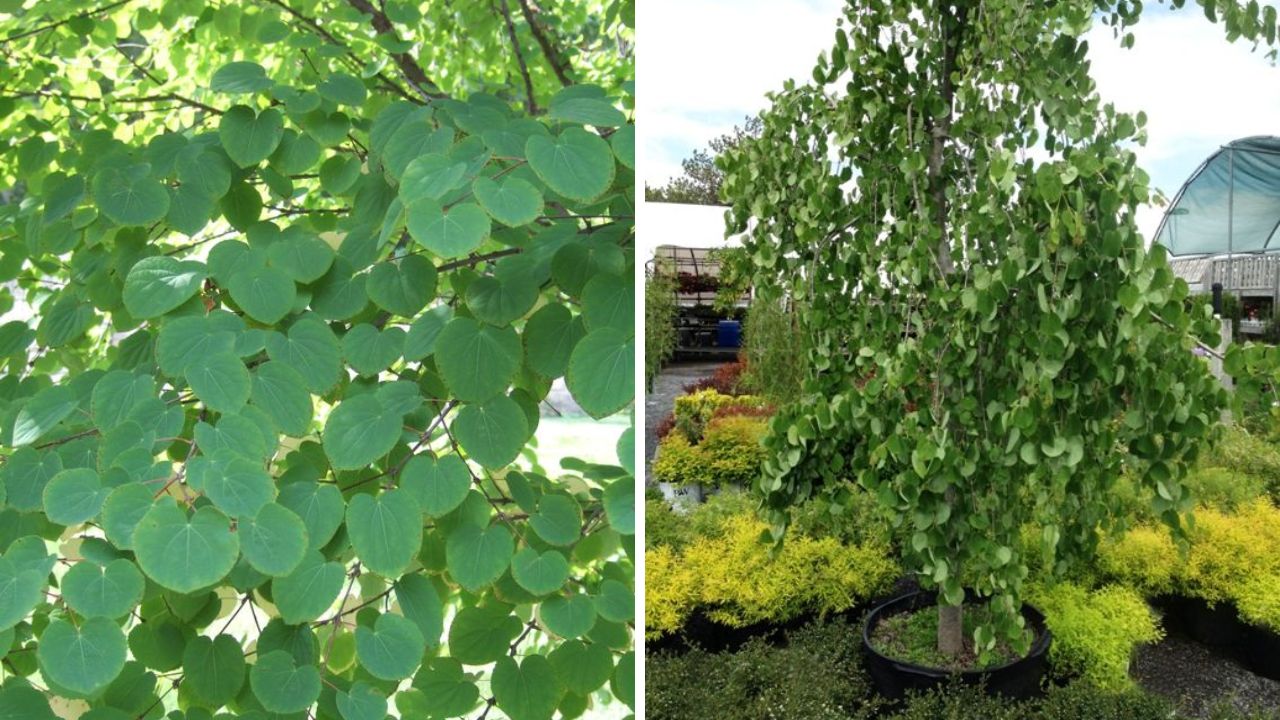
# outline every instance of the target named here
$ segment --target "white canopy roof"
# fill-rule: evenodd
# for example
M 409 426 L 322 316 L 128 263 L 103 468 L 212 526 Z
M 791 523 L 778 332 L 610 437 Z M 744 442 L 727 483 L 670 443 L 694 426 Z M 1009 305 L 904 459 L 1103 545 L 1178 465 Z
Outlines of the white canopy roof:
M 700 248 L 709 249 L 740 246 L 737 237 L 726 239 L 724 217 L 727 207 L 669 203 L 645 202 L 643 206 L 643 219 L 639 224 L 643 258 L 646 262 L 654 257 L 657 247 L 665 245 L 673 245 L 684 248 Z

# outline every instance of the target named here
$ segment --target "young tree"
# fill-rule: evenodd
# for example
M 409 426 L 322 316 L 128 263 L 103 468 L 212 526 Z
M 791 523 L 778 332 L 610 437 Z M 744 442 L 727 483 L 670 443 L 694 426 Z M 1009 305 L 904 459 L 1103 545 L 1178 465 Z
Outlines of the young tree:
M 613 453 L 543 469 L 535 453 L 540 404 L 560 377 L 583 410 L 598 419 L 626 410 L 633 398 L 633 4 L 628 0 L 492 0 L 439 3 L 355 0 L 161 1 L 0 0 L 0 299 L 7 314 L 0 334 L 0 651 L 6 674 L 0 705 L 26 717 L 49 717 L 53 696 L 84 700 L 107 716 L 152 717 L 171 710 L 382 719 L 392 702 L 401 717 L 572 717 L 608 696 L 632 704 L 633 441 L 628 429 Z
M 758 290 L 791 293 L 808 307 L 803 323 L 811 342 L 807 397 L 777 415 L 769 442 L 774 452 L 759 487 L 779 533 L 786 524 L 788 507 L 853 475 L 907 526 L 907 560 L 926 586 L 939 589 L 939 650 L 953 656 L 963 648 L 961 608 L 968 588 L 995 607 L 997 621 L 975 631 L 974 647 L 987 652 L 1001 638 L 1024 648 L 1028 639 L 1019 610 L 1028 566 L 1020 536 L 1034 527 L 1049 569 L 1089 556 L 1118 507 L 1109 493 L 1124 466 L 1132 469 L 1160 517 L 1174 529 L 1193 504 L 1182 478 L 1204 440 L 1212 435 L 1227 397 L 1192 349 L 1193 337 L 1217 338 L 1186 309 L 1187 286 L 1170 272 L 1162 247 L 1147 247 L 1135 226 L 1135 208 L 1149 198 L 1148 182 L 1127 144 L 1143 141 L 1145 116 L 1120 113 L 1097 97 L 1082 34 L 1099 19 L 1121 32 L 1137 20 L 1139 4 L 1089 0 L 1029 3 L 1018 0 L 888 0 L 847 5 L 830 54 L 819 59 L 810 85 L 789 84 L 763 116 L 763 134 L 724 156 L 724 195 L 733 202 L 730 231 L 742 232 Z M 1275 11 L 1211 1 L 1201 2 L 1210 19 L 1223 18 L 1229 35 L 1275 40 Z

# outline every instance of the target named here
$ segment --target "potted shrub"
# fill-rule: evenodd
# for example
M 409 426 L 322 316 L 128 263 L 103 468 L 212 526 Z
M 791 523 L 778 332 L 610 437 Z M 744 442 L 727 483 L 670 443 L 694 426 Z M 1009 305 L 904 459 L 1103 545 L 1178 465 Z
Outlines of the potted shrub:
M 991 668 L 1006 649 L 1016 663 L 1048 644 L 1033 612 L 1022 608 L 1029 565 L 1018 536 L 1034 527 L 1048 573 L 1094 555 L 1098 536 L 1121 512 L 1108 492 L 1124 467 L 1130 467 L 1158 517 L 1177 533 L 1193 503 L 1181 480 L 1205 439 L 1212 437 L 1228 395 L 1191 350 L 1194 343 L 1216 343 L 1217 329 L 1204 306 L 1188 311 L 1188 287 L 1171 272 L 1161 247 L 1149 248 L 1135 226 L 1135 211 L 1151 197 L 1128 143 L 1144 141 L 1144 116 L 1122 114 L 1100 100 L 1091 81 L 1083 36 L 1099 6 L 1119 32 L 1136 20 L 1139 5 L 1073 0 L 1031 7 L 1019 0 L 849 3 L 829 55 L 820 56 L 811 85 L 788 84 L 764 114 L 762 133 L 721 156 L 729 233 L 741 234 L 758 301 L 790 296 L 808 309 L 799 319 L 809 347 L 803 397 L 778 411 L 766 442 L 771 452 L 757 489 L 779 540 L 794 505 L 852 475 L 888 509 L 905 534 L 904 561 L 928 594 L 884 609 L 867 624 L 868 636 L 886 613 L 928 605 L 934 631 L 928 642 L 947 667 L 925 679 L 951 675 L 962 657 L 970 669 Z M 1230 2 L 1225 7 L 1229 32 L 1260 37 L 1258 12 Z M 899 663 L 889 670 L 906 675 L 930 672 Z

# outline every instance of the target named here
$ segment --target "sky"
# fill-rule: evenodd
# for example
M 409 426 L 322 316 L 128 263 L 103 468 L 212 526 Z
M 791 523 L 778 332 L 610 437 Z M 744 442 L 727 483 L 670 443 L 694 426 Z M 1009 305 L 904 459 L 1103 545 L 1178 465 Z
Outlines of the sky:
M 838 0 L 647 0 L 642 20 L 649 42 L 641 55 L 639 81 L 644 93 L 640 135 L 641 176 L 647 184 L 657 185 L 680 173 L 680 160 L 767 107 L 766 93 L 780 89 L 786 79 L 807 80 L 819 52 L 832 46 L 836 19 L 844 3 Z M 1129 112 L 1145 111 L 1148 116 L 1148 143 L 1137 150 L 1140 165 L 1152 176 L 1152 184 L 1171 198 L 1200 163 L 1222 144 L 1249 135 L 1280 133 L 1280 70 L 1244 42 L 1227 44 L 1222 26 L 1209 23 L 1194 2 L 1187 9 L 1174 12 L 1152 3 L 1134 28 L 1135 46 L 1127 51 L 1111 36 L 1111 29 L 1098 23 L 1088 36 L 1093 75 L 1102 98 Z M 1139 211 L 1138 226 L 1149 239 L 1158 227 L 1162 209 L 1149 207 Z

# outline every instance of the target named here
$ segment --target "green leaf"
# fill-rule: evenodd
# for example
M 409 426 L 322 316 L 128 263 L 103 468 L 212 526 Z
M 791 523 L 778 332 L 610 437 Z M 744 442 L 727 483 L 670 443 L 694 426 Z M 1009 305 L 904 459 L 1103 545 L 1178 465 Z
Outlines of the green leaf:
M 448 305 L 440 305 L 430 309 L 414 320 L 410 327 L 407 335 L 403 354 L 406 360 L 419 360 L 434 352 L 438 338 L 442 330 L 453 317 L 453 309 Z
M 162 371 L 170 377 L 183 377 L 192 360 L 219 353 L 234 353 L 239 328 L 231 328 L 231 322 L 220 321 L 221 315 L 179 317 L 167 320 L 160 331 L 156 345 L 156 355 Z
M 348 105 L 355 107 L 361 106 L 365 101 L 367 94 L 365 86 L 357 77 L 344 73 L 334 73 L 319 84 L 316 89 L 321 96 L 336 103 Z
M 481 528 L 475 525 L 465 524 L 449 533 L 446 548 L 447 566 L 450 574 L 457 583 L 470 592 L 476 592 L 498 580 L 509 567 L 514 549 L 511 533 L 503 527 L 495 525 L 488 528 Z
M 270 156 L 276 149 L 283 137 L 283 116 L 272 107 L 256 113 L 252 107 L 237 105 L 224 112 L 219 127 L 219 135 L 224 149 L 233 162 L 242 168 L 256 165 Z
M 454 317 L 441 332 L 436 343 L 436 361 L 445 382 L 454 396 L 463 401 L 484 401 L 500 394 L 510 386 L 520 365 L 522 355 L 519 337 L 511 327 L 494 327 L 466 317 Z
M 186 147 L 177 156 L 176 167 L 178 178 L 183 187 L 197 191 L 199 196 L 212 200 L 220 198 L 229 191 L 232 179 L 232 167 L 224 155 L 201 146 L 192 144 Z
M 253 372 L 251 394 L 252 403 L 263 410 L 272 421 L 284 434 L 294 437 L 300 437 L 308 433 L 314 410 L 310 393 L 307 389 L 304 378 L 290 366 L 278 361 L 272 360 L 258 366 Z
M 543 197 L 536 187 L 524 180 L 516 177 L 507 177 L 499 182 L 487 177 L 480 177 L 473 182 L 472 193 L 480 205 L 492 218 L 505 225 L 515 227 L 526 225 L 537 219 L 543 213 Z
M 529 655 L 518 665 L 513 658 L 501 658 L 495 666 L 492 678 L 492 689 L 498 706 L 513 720 L 550 720 L 563 697 L 564 691 L 548 659 L 540 655 Z
M 206 277 L 205 267 L 201 263 L 190 261 L 179 261 L 169 256 L 153 256 L 138 261 L 130 270 L 124 283 L 123 298 L 126 309 L 136 318 L 145 319 L 160 316 L 180 306 L 196 294 Z
M 528 319 L 523 333 L 528 367 L 544 377 L 551 379 L 560 377 L 567 371 L 573 349 L 586 334 L 584 323 L 580 317 L 574 317 L 563 304 L 551 303 L 542 307 Z
M 628 623 L 634 619 L 634 609 L 635 599 L 634 594 L 627 586 L 615 579 L 608 579 L 602 582 L 595 600 L 596 607 L 601 617 L 608 621 L 618 623 Z
M 605 490 L 603 500 L 606 515 L 611 526 L 620 533 L 626 535 L 635 534 L 635 493 L 634 478 L 629 475 L 611 483 Z
M 407 205 L 406 225 L 410 234 L 417 243 L 438 256 L 445 259 L 463 256 L 477 249 L 489 235 L 491 225 L 489 217 L 480 206 L 473 203 L 464 203 L 453 206 L 446 213 L 437 202 L 430 199 L 422 199 Z
M 220 634 L 213 638 L 199 636 L 187 643 L 182 659 L 183 685 L 202 705 L 212 709 L 219 708 L 229 703 L 237 696 L 245 681 L 246 667 L 244 652 L 239 643 L 230 635 Z
M 79 402 L 73 390 L 68 385 L 56 385 L 43 389 L 25 403 L 18 412 L 13 424 L 12 447 L 20 447 L 34 443 L 46 435 L 74 411 Z
M 586 284 L 582 293 L 583 316 L 587 330 L 592 331 L 603 328 L 612 328 L 626 335 L 632 335 L 635 330 L 634 308 L 635 304 L 634 286 L 623 278 L 604 273 L 597 275 Z
M 473 403 L 463 406 L 451 424 L 452 431 L 458 442 L 469 458 L 490 470 L 498 470 L 513 462 L 529 437 L 528 421 L 520 405 L 506 395 L 500 395 L 478 404 Z
M 511 564 L 512 576 L 519 585 L 534 595 L 547 595 L 562 588 L 569 577 L 570 567 L 564 555 L 555 550 L 549 550 L 541 554 L 531 547 L 524 547 L 514 557 Z
M 510 606 L 493 605 L 465 607 L 459 610 L 450 626 L 448 644 L 451 656 L 460 662 L 469 665 L 481 665 L 491 663 L 507 655 L 509 645 L 521 632 L 523 625 L 520 619 L 510 614 Z
M 210 457 L 209 471 L 204 473 L 201 482 L 203 491 L 218 508 L 232 518 L 246 518 L 255 516 L 263 507 L 274 500 L 276 489 L 273 481 L 260 462 L 255 462 L 227 450 Z
M 571 692 L 578 695 L 587 696 L 604 686 L 613 674 L 614 668 L 612 655 L 606 647 L 599 643 L 585 644 L 580 641 L 573 640 L 561 644 L 550 653 L 548 658 L 561 684 Z
M 133 542 L 138 564 L 146 575 L 163 587 L 181 593 L 189 593 L 215 584 L 230 572 L 239 555 L 238 534 L 231 532 L 229 519 L 216 509 L 206 506 L 197 510 L 190 517 L 169 497 L 157 501 L 138 522 L 133 535 Z
M 595 625 L 597 614 L 596 605 L 589 596 L 580 595 L 556 596 L 542 602 L 539 606 L 539 617 L 546 628 L 562 638 L 571 639 L 586 635 Z
M 635 346 L 634 338 L 614 328 L 606 327 L 588 333 L 575 347 L 571 356 L 566 382 L 572 396 L 587 413 L 597 419 L 609 416 L 625 408 L 634 399 L 634 378 Z
M 37 650 L 37 657 L 42 675 L 51 683 L 82 697 L 92 695 L 106 687 L 119 675 L 124 666 L 127 652 L 125 636 L 115 622 L 105 617 L 84 619 L 79 628 L 61 617 L 52 619 L 40 637 Z
M 634 149 L 635 125 L 623 125 L 610 138 L 610 143 L 615 155 L 622 164 L 628 168 L 635 169 L 635 153 Z
M 254 695 L 266 710 L 275 713 L 300 713 L 306 710 L 319 698 L 321 687 L 319 672 L 315 666 L 307 664 L 299 666 L 292 655 L 283 650 L 277 650 L 258 657 L 250 672 L 250 682 Z
M 318 551 L 312 550 L 306 552 L 302 560 L 293 571 L 272 581 L 272 596 L 285 624 L 295 625 L 316 620 L 332 605 L 342 591 L 345 574 L 343 566 L 336 562 L 327 562 Z
M 439 595 L 431 581 L 422 575 L 414 573 L 402 576 L 395 583 L 394 592 L 403 614 L 417 626 L 428 647 L 438 646 L 443 629 L 444 619 L 444 607 Z
M 263 267 L 247 267 L 233 274 L 227 284 L 227 288 L 236 304 L 255 320 L 264 324 L 272 325 L 278 322 L 288 314 L 294 305 L 296 297 L 296 288 L 292 280 L 276 271 Z
M 10 558 L 0 557 L 0 630 L 8 630 L 29 615 L 44 598 L 43 590 L 45 583 L 45 574 L 33 569 L 18 566 Z
M 580 128 L 568 127 L 555 138 L 535 135 L 528 139 L 525 150 L 530 167 L 555 192 L 570 199 L 587 202 L 599 197 L 612 185 L 615 173 L 615 163 L 612 150 L 605 140 Z
M 153 502 L 153 491 L 146 485 L 131 483 L 112 489 L 104 503 L 101 515 L 102 525 L 108 539 L 117 547 L 124 550 L 133 550 L 133 533 L 138 523 L 150 508 Z
M 449 718 L 461 716 L 471 711 L 476 705 L 479 698 L 479 691 L 475 683 L 465 675 L 461 663 L 453 657 L 437 657 L 429 660 L 414 678 L 414 686 L 423 692 L 423 711 L 431 714 L 432 717 Z M 409 717 L 409 713 L 402 713 L 402 717 Z M 459 617 L 468 610 L 464 609 L 460 612 Z
M 100 211 L 109 219 L 122 226 L 146 226 L 164 219 L 170 208 L 170 197 L 164 186 L 149 176 L 147 165 L 123 168 L 108 167 L 96 173 L 92 185 L 94 199 Z
M 387 410 L 374 395 L 367 394 L 343 400 L 329 415 L 323 431 L 323 443 L 325 452 L 334 468 L 340 470 L 350 470 L 368 466 L 384 456 L 399 442 L 402 417 Z
M 358 681 L 346 692 L 335 692 L 335 701 L 343 720 L 384 720 L 387 715 L 387 699 L 382 693 L 367 683 Z
M 387 578 L 394 578 L 402 575 L 417 556 L 422 544 L 422 512 L 412 494 L 399 488 L 383 492 L 375 497 L 365 494 L 355 495 L 347 507 L 346 522 L 352 545 L 366 568 Z
M 257 63 L 246 61 L 238 61 L 225 64 L 216 71 L 212 78 L 210 88 L 215 92 L 234 94 L 253 93 L 268 89 L 272 86 L 272 81 L 267 77 L 265 69 Z
M 64 470 L 53 477 L 45 487 L 42 494 L 45 513 L 50 522 L 65 526 L 79 525 L 92 519 L 99 513 L 106 498 L 107 489 L 103 487 L 97 472 L 90 468 L 76 468 Z
M 290 482 L 281 487 L 278 502 L 301 518 L 306 527 L 309 549 L 318 549 L 328 542 L 342 523 L 345 515 L 345 505 L 340 491 L 332 484 L 322 484 L 311 481 Z
M 253 568 L 267 576 L 278 577 L 288 575 L 299 566 L 308 548 L 308 537 L 304 523 L 294 512 L 279 504 L 272 502 L 262 506 L 254 516 L 241 518 L 238 523 L 241 547 L 244 557 Z
M 317 236 L 307 233 L 295 233 L 284 231 L 289 234 L 274 243 L 267 249 L 268 264 L 273 268 L 280 271 L 290 280 L 300 283 L 310 283 L 324 276 L 333 264 L 335 257 L 333 249 Z
M 185 374 L 186 379 L 196 397 L 200 399 L 208 409 L 221 413 L 234 413 L 246 404 L 251 393 L 251 377 L 246 367 L 236 355 L 226 352 L 219 352 L 195 358 L 188 364 Z
M 466 163 L 455 161 L 444 154 L 425 154 L 415 158 L 407 164 L 401 177 L 399 197 L 406 206 L 425 199 L 438 200 L 460 185 L 467 171 Z
M 121 424 L 142 400 L 156 396 L 156 386 L 154 378 L 146 375 L 120 370 L 113 370 L 105 375 L 95 384 L 91 398 L 91 413 L 95 426 L 102 430 L 107 430 Z
M 437 285 L 437 272 L 435 266 L 420 255 L 409 255 L 402 258 L 378 263 L 373 266 L 366 281 L 366 291 L 370 300 L 384 310 L 406 318 L 413 317 L 435 297 Z
M 511 274 L 505 277 L 483 276 L 475 279 L 467 286 L 466 303 L 477 319 L 492 325 L 505 326 L 524 316 L 537 303 L 539 287 L 527 274 Z
M 364 626 L 357 627 L 355 632 L 357 656 L 361 665 L 373 676 L 385 680 L 400 680 L 411 676 L 420 663 L 426 648 L 425 641 L 417 626 L 409 620 L 399 615 L 385 613 L 379 615 L 372 629 Z
M 342 339 L 343 354 L 352 368 L 364 377 L 374 376 L 390 367 L 402 355 L 406 332 L 400 328 L 392 327 L 381 331 L 366 322 L 353 326 Z
M 266 350 L 269 357 L 297 371 L 305 381 L 308 390 L 314 393 L 324 393 L 338 383 L 342 369 L 339 342 L 327 325 L 317 319 L 300 319 L 289 330 L 287 336 L 276 333 L 267 335 Z
M 548 116 L 552 119 L 564 122 L 605 127 L 618 127 L 626 122 L 625 115 L 607 98 L 603 89 L 593 85 L 571 85 L 562 89 L 551 98 L 548 109 Z
M 464 461 L 456 453 L 437 458 L 423 454 L 414 456 L 403 468 L 400 475 L 400 487 L 415 498 L 420 509 L 428 516 L 439 517 L 447 514 L 459 506 L 466 497 L 471 487 L 471 475 Z
M 530 525 L 540 538 L 552 545 L 561 546 L 571 545 L 581 537 L 582 517 L 581 509 L 578 504 L 572 497 L 562 494 L 546 494 L 540 498 L 536 512 L 529 519 Z

